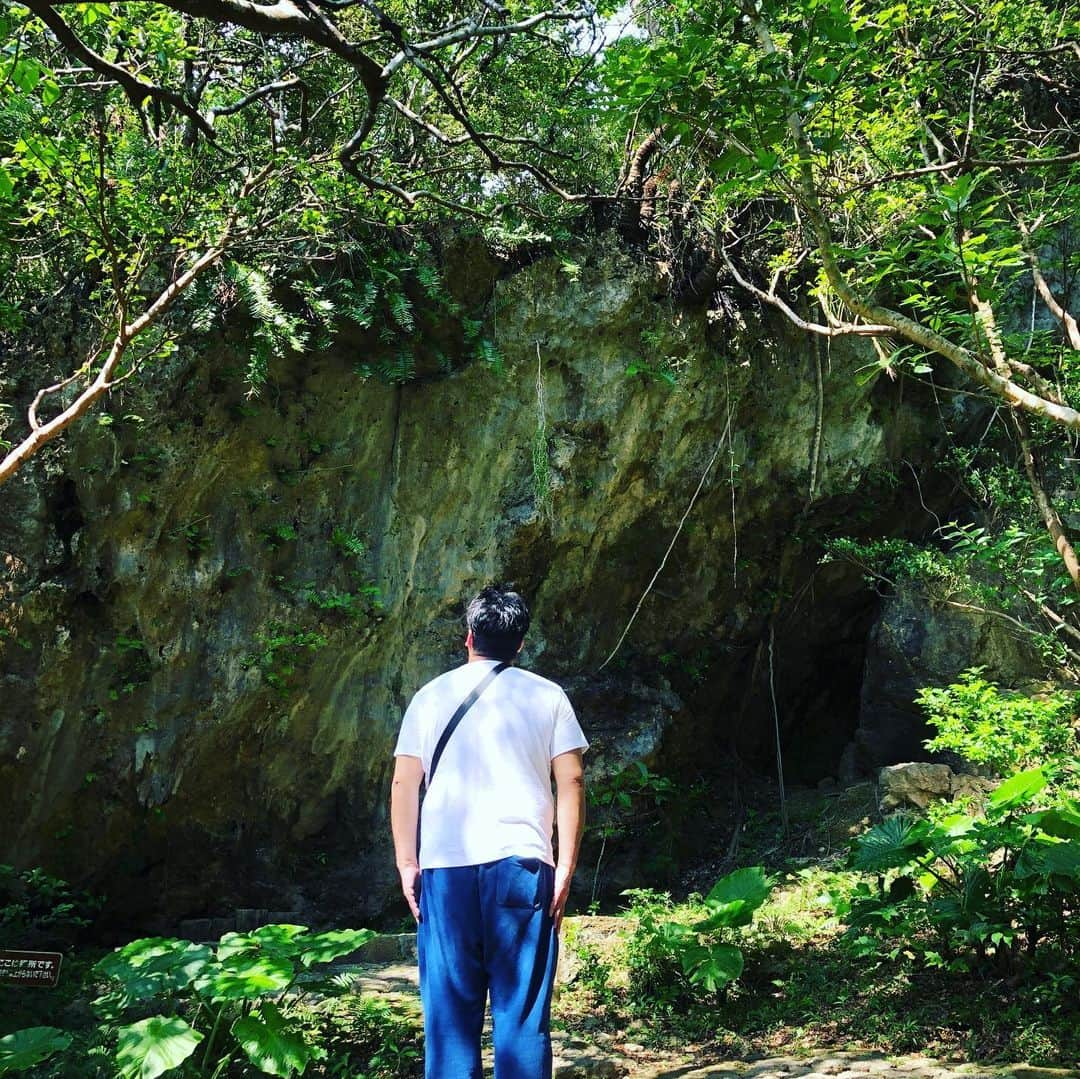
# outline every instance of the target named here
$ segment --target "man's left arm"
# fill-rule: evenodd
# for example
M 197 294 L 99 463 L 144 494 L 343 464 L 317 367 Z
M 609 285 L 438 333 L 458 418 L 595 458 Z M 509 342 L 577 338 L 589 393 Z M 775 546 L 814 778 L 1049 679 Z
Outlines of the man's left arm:
M 558 846 L 558 862 L 555 873 L 554 892 L 550 913 L 554 920 L 555 932 L 559 931 L 577 861 L 580 843 L 584 827 L 585 807 L 585 795 L 582 750 L 578 749 L 557 755 L 551 762 L 556 791 L 556 819 Z

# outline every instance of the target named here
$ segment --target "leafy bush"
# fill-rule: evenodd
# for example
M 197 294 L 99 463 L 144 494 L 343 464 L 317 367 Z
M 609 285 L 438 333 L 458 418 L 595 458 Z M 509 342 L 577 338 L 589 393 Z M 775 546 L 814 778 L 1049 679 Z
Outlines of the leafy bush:
M 29 949 L 70 945 L 82 930 L 90 925 L 101 906 L 101 900 L 81 891 L 72 889 L 67 882 L 51 876 L 39 868 L 18 871 L 9 865 L 0 865 L 0 949 Z
M 592 993 L 598 1002 L 604 1002 L 610 995 L 609 985 L 611 974 L 610 965 L 604 960 L 595 946 L 586 942 L 579 945 L 577 950 L 578 954 L 579 968 L 578 980 Z
M 170 938 L 145 938 L 134 941 L 103 958 L 94 969 L 108 980 L 109 990 L 93 1003 L 116 1038 L 112 1058 L 120 1079 L 152 1079 L 183 1066 L 185 1075 L 220 1076 L 234 1058 L 243 1059 L 263 1075 L 288 1076 L 303 1073 L 311 1061 L 325 1057 L 325 1050 L 309 1041 L 295 1015 L 296 999 L 293 989 L 301 970 L 355 951 L 373 935 L 369 930 L 337 930 L 314 934 L 302 925 L 269 925 L 248 933 L 226 933 L 216 947 Z M 52 1028 L 34 1028 L 17 1032 L 0 1042 L 0 1071 L 20 1071 L 67 1048 L 64 1034 Z
M 925 746 L 933 752 L 952 751 L 971 764 L 989 767 L 1000 776 L 1041 762 L 1065 763 L 1062 758 L 1075 754 L 1076 739 L 1073 727 L 1077 709 L 1077 694 L 1058 693 L 1039 699 L 1016 693 L 1006 693 L 982 677 L 982 668 L 972 668 L 961 673 L 959 682 L 944 688 L 922 688 L 916 698 L 926 715 L 927 721 L 938 733 Z
M 1080 957 L 1080 933 L 1073 917 L 1080 901 L 1080 798 L 1049 791 L 1047 771 L 1037 768 L 1011 776 L 988 797 L 984 818 L 956 812 L 945 806 L 923 819 L 896 814 L 857 838 L 850 864 L 874 879 L 861 881 L 838 905 L 850 924 L 849 937 L 857 951 L 919 958 L 924 964 L 960 971 L 1008 973 L 1038 957 L 1051 955 L 1073 961 Z
M 630 914 L 637 923 L 626 944 L 626 962 L 630 974 L 630 1001 L 644 1007 L 669 1012 L 698 1004 L 703 995 L 714 998 L 743 973 L 743 953 L 734 941 L 741 929 L 748 926 L 774 886 L 761 867 L 740 869 L 720 879 L 704 899 L 677 907 L 667 894 L 635 889 L 624 894 L 631 896 Z

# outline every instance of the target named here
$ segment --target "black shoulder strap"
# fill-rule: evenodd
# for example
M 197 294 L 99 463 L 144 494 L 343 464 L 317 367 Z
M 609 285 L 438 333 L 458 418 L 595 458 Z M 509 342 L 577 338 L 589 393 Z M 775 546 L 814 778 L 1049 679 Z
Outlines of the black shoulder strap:
M 479 683 L 461 703 L 449 721 L 436 746 L 426 778 L 426 787 L 430 789 L 438 764 L 450 738 L 465 715 L 495 678 L 511 664 L 503 662 L 495 666 L 481 679 Z

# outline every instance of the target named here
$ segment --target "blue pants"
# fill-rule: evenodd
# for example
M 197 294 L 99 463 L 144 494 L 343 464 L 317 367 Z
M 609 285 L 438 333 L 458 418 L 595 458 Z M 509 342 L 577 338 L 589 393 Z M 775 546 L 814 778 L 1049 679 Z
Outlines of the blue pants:
M 549 912 L 554 886 L 554 869 L 536 858 L 509 857 L 480 865 L 422 870 L 418 953 L 425 1031 L 425 1079 L 481 1079 L 480 1044 L 486 998 L 490 990 L 493 1025 L 495 1079 L 551 1079 L 550 1003 L 557 956 L 557 938 Z

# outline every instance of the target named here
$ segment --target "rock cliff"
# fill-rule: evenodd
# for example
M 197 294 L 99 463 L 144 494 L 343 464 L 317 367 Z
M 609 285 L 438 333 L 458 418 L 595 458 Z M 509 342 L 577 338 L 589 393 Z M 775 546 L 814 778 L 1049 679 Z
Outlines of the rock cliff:
M 260 398 L 246 397 L 233 348 L 244 327 L 187 345 L 174 363 L 116 393 L 107 412 L 90 418 L 0 492 L 0 544 L 7 566 L 0 609 L 0 816 L 4 821 L 0 859 L 40 865 L 109 894 L 114 913 L 162 923 L 244 907 L 371 917 L 395 893 L 385 819 L 390 754 L 401 712 L 414 688 L 463 657 L 461 615 L 468 596 L 489 580 L 512 581 L 530 597 L 535 613 L 524 664 L 566 684 L 596 745 L 595 768 L 644 758 L 677 774 L 717 768 L 730 755 L 770 768 L 776 707 L 790 779 L 813 781 L 832 772 L 858 724 L 868 637 L 878 600 L 852 566 L 818 563 L 823 535 L 927 534 L 947 492 L 932 470 L 943 443 L 943 418 L 962 426 L 965 397 L 935 399 L 914 383 L 855 377 L 874 361 L 869 344 L 810 340 L 768 313 L 672 308 L 652 269 L 600 241 L 568 263 L 548 256 L 510 274 L 460 255 L 448 284 L 485 302 L 485 329 L 503 352 L 503 370 L 464 362 L 394 385 L 355 373 L 379 342 L 361 335 L 277 366 Z

